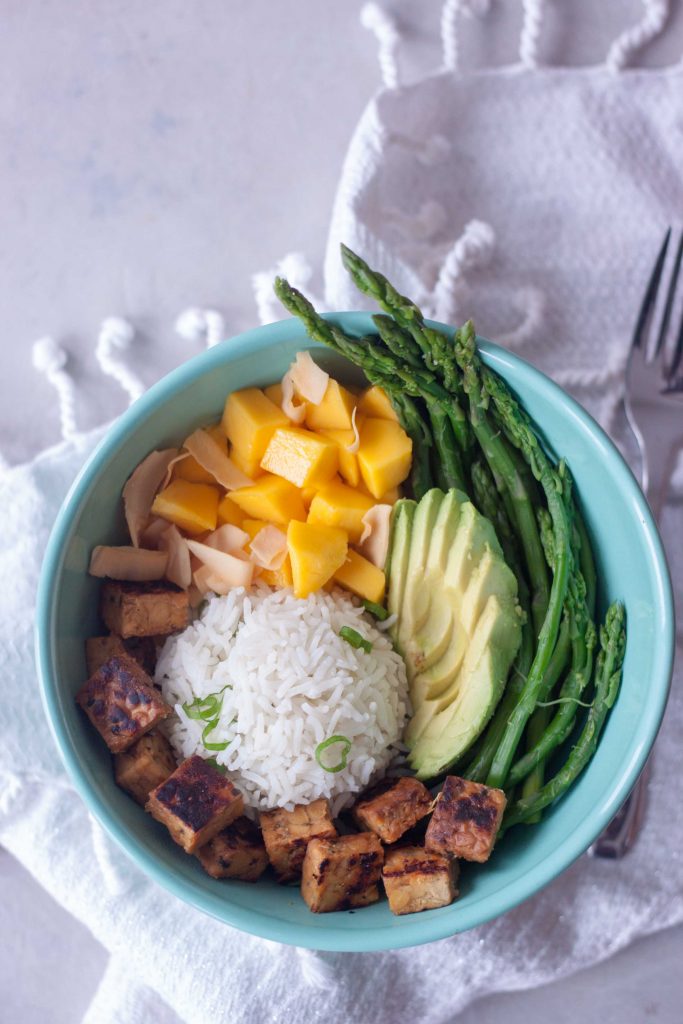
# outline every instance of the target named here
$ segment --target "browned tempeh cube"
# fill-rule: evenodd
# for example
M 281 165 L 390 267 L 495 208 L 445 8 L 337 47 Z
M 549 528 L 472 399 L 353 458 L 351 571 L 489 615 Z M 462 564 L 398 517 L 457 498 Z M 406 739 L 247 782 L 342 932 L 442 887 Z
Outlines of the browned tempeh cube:
M 411 776 L 398 779 L 387 780 L 357 802 L 354 808 L 353 815 L 358 825 L 377 834 L 382 841 L 387 844 L 393 843 L 431 811 L 433 800 L 428 790 L 423 783 Z
M 86 639 L 86 659 L 88 675 L 91 676 L 112 657 L 129 654 L 152 677 L 156 664 L 156 646 L 154 640 L 150 637 L 135 637 L 124 640 L 119 636 L 112 634 L 107 636 L 91 637 Z
M 382 875 L 390 909 L 396 915 L 408 914 L 449 905 L 457 896 L 456 880 L 458 871 L 458 862 L 441 854 L 426 851 L 423 847 L 410 846 L 386 850 Z
M 382 869 L 384 850 L 378 838 L 374 833 L 366 832 L 360 834 L 343 836 L 333 839 L 313 839 L 308 845 L 303 865 L 301 889 L 302 895 L 310 910 L 317 913 L 344 910 L 364 906 L 377 901 L 379 897 L 378 883 Z
M 328 802 L 322 797 L 308 805 L 297 805 L 290 811 L 279 809 L 260 813 L 260 821 L 264 840 L 270 861 L 274 868 L 281 883 L 286 883 L 297 879 L 301 871 L 307 845 L 311 839 L 318 837 L 327 838 L 335 837 L 337 833 L 331 817 Z
M 87 672 L 89 677 L 93 675 L 108 661 L 113 657 L 126 655 L 126 649 L 121 638 L 115 635 L 92 637 L 87 638 L 85 643 Z
M 243 813 L 244 807 L 242 796 L 233 784 L 218 770 L 197 754 L 183 762 L 169 778 L 150 793 L 146 808 L 155 819 L 166 825 L 173 839 L 188 853 L 193 853 Z
M 448 776 L 439 795 L 425 838 L 425 848 L 431 851 L 478 862 L 485 862 L 491 854 L 506 804 L 504 791 L 454 776 Z
M 76 696 L 76 700 L 98 730 L 113 753 L 119 753 L 127 749 L 161 720 L 171 715 L 171 710 L 159 695 L 151 680 L 138 663 L 128 656 L 111 658 L 86 682 Z
M 140 738 L 127 750 L 114 756 L 114 770 L 116 783 L 125 790 L 139 803 L 144 806 L 151 791 L 168 778 L 175 770 L 177 766 L 170 744 L 163 734 L 157 730 L 153 730 Z
M 162 582 L 146 582 L 142 583 L 109 581 L 102 586 L 101 609 L 102 618 L 109 629 L 123 638 L 162 636 L 184 628 L 189 621 L 189 602 L 187 592 L 170 583 Z
M 137 661 L 150 676 L 154 675 L 157 659 L 157 646 L 154 638 L 150 636 L 136 637 L 124 638 L 123 643 L 127 653 Z
M 210 841 L 198 850 L 197 856 L 207 873 L 217 879 L 231 878 L 254 883 L 267 868 L 269 861 L 260 830 L 252 821 L 245 817 L 239 817 Z

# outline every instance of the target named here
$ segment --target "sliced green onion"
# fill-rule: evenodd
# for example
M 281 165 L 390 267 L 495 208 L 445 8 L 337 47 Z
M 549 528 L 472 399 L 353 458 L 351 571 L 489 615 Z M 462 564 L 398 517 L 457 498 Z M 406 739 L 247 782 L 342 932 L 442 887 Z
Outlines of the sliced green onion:
M 322 769 L 330 773 L 336 773 L 341 771 L 346 768 L 348 755 L 351 749 L 352 745 L 351 741 L 346 737 L 342 735 L 334 735 L 318 745 L 315 750 L 315 759 Z M 329 746 L 340 743 L 344 745 L 340 757 L 340 762 L 334 766 L 329 766 L 323 763 L 322 756 L 323 753 Z
M 362 649 L 367 653 L 372 652 L 372 643 L 361 635 L 359 632 L 351 627 L 343 626 L 339 632 L 339 636 L 348 643 L 355 649 Z
M 388 611 L 380 604 L 363 599 L 362 604 L 364 609 L 380 621 L 385 621 L 389 615 Z
M 206 763 L 209 764 L 217 770 L 224 775 L 227 773 L 227 769 L 225 766 L 218 763 L 215 757 L 210 757 L 205 759 Z
M 206 750 L 221 751 L 226 749 L 229 745 L 228 741 L 225 741 L 217 743 L 208 741 L 207 738 L 210 734 L 218 725 L 218 717 L 209 721 L 202 732 L 202 742 Z
M 207 721 L 219 715 L 222 707 L 223 695 L 226 686 L 222 690 L 203 698 L 196 698 L 191 702 L 183 704 L 183 709 L 190 719 Z

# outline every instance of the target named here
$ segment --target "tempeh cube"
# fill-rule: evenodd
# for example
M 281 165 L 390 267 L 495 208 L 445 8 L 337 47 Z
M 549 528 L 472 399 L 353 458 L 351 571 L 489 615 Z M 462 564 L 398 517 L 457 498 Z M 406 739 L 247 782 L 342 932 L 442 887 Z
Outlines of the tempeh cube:
M 396 916 L 450 905 L 457 896 L 456 880 L 458 871 L 458 862 L 441 854 L 427 851 L 421 847 L 410 846 L 386 850 L 382 875 L 390 909 Z
M 345 910 L 365 906 L 377 901 L 379 897 L 378 883 L 381 873 L 384 854 L 383 848 L 375 833 L 365 833 L 343 836 L 333 839 L 313 839 L 308 845 L 303 865 L 301 889 L 302 895 L 310 910 L 317 913 Z
M 307 805 L 297 805 L 291 811 L 276 809 L 261 813 L 260 822 L 268 855 L 280 882 L 284 884 L 295 880 L 299 877 L 307 846 L 311 839 L 336 837 L 337 833 L 331 817 L 329 806 L 325 799 L 321 798 Z
M 388 780 L 359 800 L 354 808 L 353 815 L 355 820 L 360 827 L 374 832 L 386 845 L 395 842 L 406 832 L 431 811 L 433 802 L 431 795 L 423 783 L 411 776 L 398 779 Z
M 102 617 L 108 629 L 124 638 L 162 636 L 184 628 L 189 622 L 189 602 L 187 592 L 169 583 L 163 582 L 148 582 L 144 583 L 109 581 L 102 587 L 101 606 Z
M 487 861 L 492 851 L 506 804 L 506 797 L 502 790 L 453 776 L 448 776 L 439 795 L 425 838 L 425 846 L 427 850 L 481 863 Z
M 177 766 L 171 746 L 163 734 L 157 730 L 152 730 L 134 743 L 128 750 L 114 756 L 114 770 L 116 783 L 133 797 L 140 805 L 145 806 L 150 792 L 167 779 L 175 770 Z
M 196 855 L 207 873 L 217 879 L 231 878 L 254 883 L 267 868 L 269 861 L 260 830 L 252 821 L 245 817 L 239 817 L 198 850 Z
M 95 674 L 107 661 L 116 656 L 125 656 L 127 653 L 121 638 L 115 635 L 90 637 L 85 641 L 87 673 L 89 677 Z
M 154 641 L 151 637 L 131 638 L 124 640 L 119 636 L 112 634 L 107 636 L 92 637 L 86 638 L 86 659 L 88 675 L 91 676 L 112 657 L 130 655 L 151 677 L 154 673 L 156 662 L 156 646 Z
M 200 756 L 194 755 L 183 762 L 168 779 L 150 793 L 146 808 L 154 818 L 166 826 L 175 842 L 191 855 L 244 812 L 243 797 L 233 784 L 217 769 Z
M 160 697 L 151 680 L 138 663 L 128 656 L 111 658 L 86 682 L 76 696 L 76 701 L 83 709 L 98 730 L 113 753 L 119 753 L 126 750 L 138 739 L 153 728 L 157 723 L 171 714 L 171 709 Z

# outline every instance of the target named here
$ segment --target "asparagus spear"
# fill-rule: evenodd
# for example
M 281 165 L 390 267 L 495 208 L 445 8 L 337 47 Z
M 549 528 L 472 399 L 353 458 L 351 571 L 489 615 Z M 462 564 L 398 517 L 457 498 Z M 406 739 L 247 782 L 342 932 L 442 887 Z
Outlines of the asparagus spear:
M 563 768 L 530 799 L 521 798 L 509 807 L 504 819 L 504 829 L 524 821 L 553 802 L 570 787 L 589 762 L 595 751 L 607 715 L 617 697 L 620 684 L 625 646 L 625 615 L 623 606 L 617 602 L 609 607 L 605 622 L 600 631 L 601 649 L 597 659 L 595 696 L 582 731 Z
M 446 390 L 452 395 L 453 425 L 459 445 L 464 452 L 470 448 L 471 439 L 466 416 L 456 398 L 462 393 L 460 376 L 454 363 L 448 354 L 448 341 L 441 332 L 426 325 L 420 310 L 412 301 L 400 294 L 382 274 L 371 269 L 365 261 L 346 246 L 341 245 L 342 262 L 360 291 L 376 300 L 382 309 L 391 316 L 398 325 L 410 334 L 421 353 L 427 368 L 441 376 Z
M 487 396 L 493 400 L 501 424 L 509 441 L 519 449 L 543 489 L 552 520 L 554 536 L 554 570 L 548 606 L 539 635 L 535 656 L 520 697 L 511 713 L 489 772 L 487 784 L 497 788 L 503 786 L 524 728 L 534 710 L 557 640 L 571 566 L 570 527 L 565 504 L 562 468 L 557 472 L 541 447 L 526 416 L 501 380 L 483 366 L 476 351 L 473 326 L 469 322 L 456 335 L 456 357 L 463 372 L 464 386 L 470 397 L 471 418 L 477 434 L 477 421 L 485 421 L 480 411 L 487 408 Z

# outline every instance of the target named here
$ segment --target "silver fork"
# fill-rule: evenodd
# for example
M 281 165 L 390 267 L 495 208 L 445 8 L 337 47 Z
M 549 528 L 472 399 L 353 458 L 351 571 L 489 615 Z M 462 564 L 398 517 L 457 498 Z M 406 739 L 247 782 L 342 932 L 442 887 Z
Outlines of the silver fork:
M 651 342 L 651 327 L 658 295 L 663 282 L 666 259 L 672 232 L 669 227 L 655 262 L 636 321 L 626 372 L 624 403 L 628 420 L 636 439 L 641 457 L 641 477 L 643 490 L 656 520 L 660 518 L 678 453 L 683 445 L 683 378 L 679 375 L 683 354 L 683 315 L 680 322 L 673 347 L 667 347 L 667 342 L 683 253 L 683 233 L 679 240 L 674 257 L 659 327 L 655 341 Z M 645 815 L 650 764 L 648 760 L 630 796 L 589 850 L 592 855 L 604 858 L 619 859 L 635 844 Z

